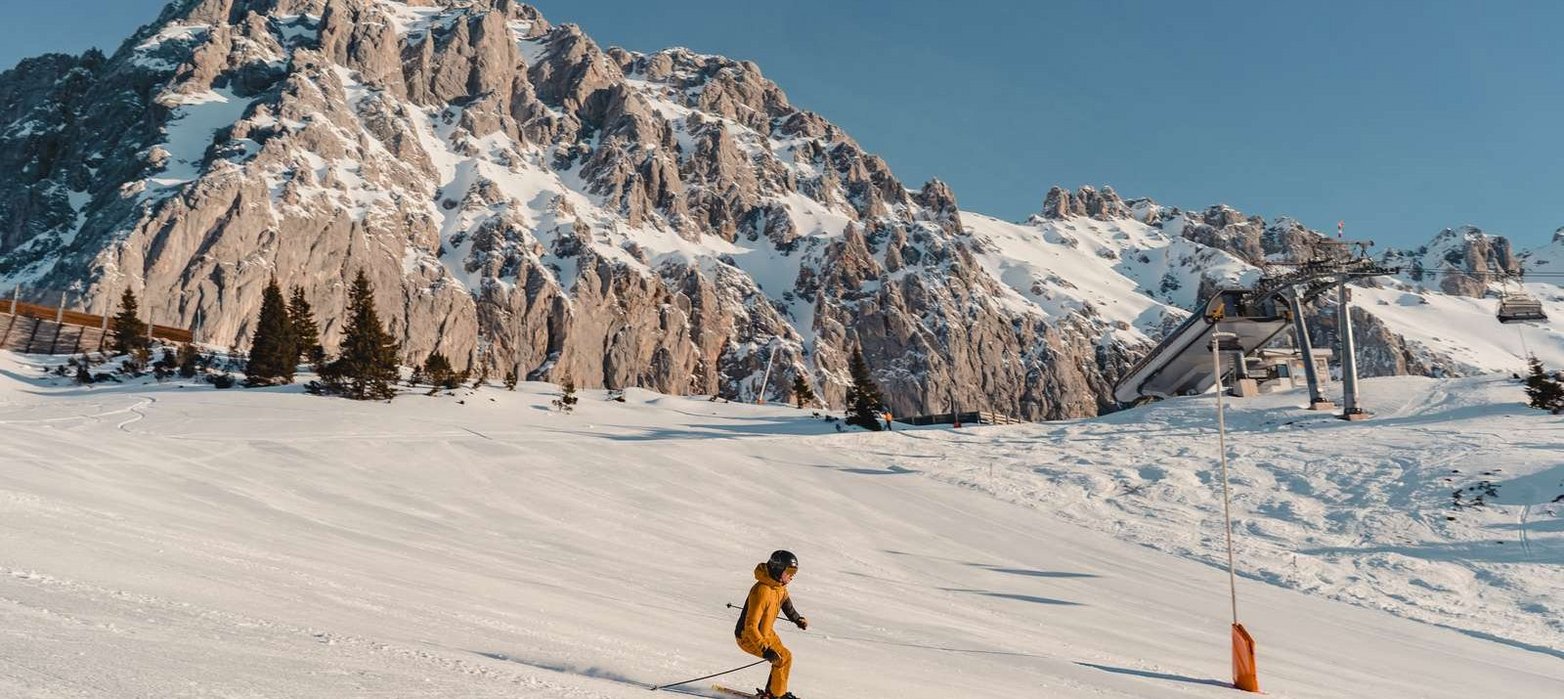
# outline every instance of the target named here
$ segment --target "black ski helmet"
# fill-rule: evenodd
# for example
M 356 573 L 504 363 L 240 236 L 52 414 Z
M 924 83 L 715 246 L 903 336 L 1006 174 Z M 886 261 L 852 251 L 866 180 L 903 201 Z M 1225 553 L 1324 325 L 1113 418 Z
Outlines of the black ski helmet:
M 798 565 L 797 557 L 791 552 L 784 550 L 777 550 L 772 553 L 766 564 L 768 574 L 775 580 L 780 581 L 782 575 L 787 569 L 792 568 L 796 569 Z

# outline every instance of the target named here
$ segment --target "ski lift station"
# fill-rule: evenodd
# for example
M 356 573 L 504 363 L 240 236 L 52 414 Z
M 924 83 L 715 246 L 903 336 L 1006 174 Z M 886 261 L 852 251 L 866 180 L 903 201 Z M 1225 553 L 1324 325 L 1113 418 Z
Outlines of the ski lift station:
M 1311 410 L 1333 410 L 1336 406 L 1321 393 L 1322 377 L 1330 376 L 1329 361 L 1339 359 L 1344 400 L 1343 419 L 1361 419 L 1370 416 L 1358 406 L 1356 363 L 1349 303 L 1349 280 L 1397 273 L 1396 269 L 1382 267 L 1364 254 L 1368 243 L 1351 243 L 1359 247 L 1358 255 L 1348 255 L 1348 245 L 1342 242 L 1308 262 L 1272 263 L 1254 287 L 1220 289 L 1128 372 L 1115 387 L 1115 399 L 1124 406 L 1149 400 L 1204 393 L 1220 383 L 1231 385 L 1233 396 L 1246 397 L 1293 387 L 1300 381 L 1309 388 Z M 1304 319 L 1305 303 L 1336 291 L 1337 348 L 1314 350 Z M 1496 315 L 1499 322 L 1509 324 L 1547 322 L 1542 303 L 1522 288 L 1502 291 Z M 1293 348 L 1267 347 L 1290 329 L 1292 333 Z M 1215 337 L 1222 338 L 1215 348 L 1218 358 L 1214 363 L 1210 356 Z
M 1356 370 L 1347 284 L 1351 279 L 1395 273 L 1363 255 L 1348 256 L 1345 244 L 1340 246 L 1332 254 L 1301 263 L 1278 263 L 1272 267 L 1286 270 L 1265 275 L 1252 289 L 1232 288 L 1219 290 L 1193 315 L 1166 337 L 1115 386 L 1115 399 L 1125 406 L 1152 399 L 1203 393 L 1218 385 L 1221 378 L 1232 377 L 1234 395 L 1247 396 L 1291 387 L 1300 373 L 1309 389 L 1311 410 L 1334 410 L 1335 404 L 1324 397 L 1321 387 L 1332 351 L 1314 349 L 1304 321 L 1304 304 L 1333 290 L 1337 291 L 1337 320 L 1344 399 L 1342 418 L 1356 420 L 1370 416 L 1358 406 Z M 1268 349 L 1268 345 L 1291 328 L 1296 350 Z M 1215 363 L 1209 358 L 1215 338 L 1221 337 Z
M 1147 398 L 1166 398 L 1181 395 L 1204 393 L 1215 385 L 1217 378 L 1206 351 L 1218 330 L 1234 334 L 1228 340 L 1234 349 L 1223 356 L 1223 372 L 1232 372 L 1238 364 L 1235 359 L 1259 350 L 1288 328 L 1289 321 L 1272 300 L 1257 303 L 1252 291 L 1240 289 L 1221 290 L 1208 301 L 1200 312 L 1193 315 L 1171 333 L 1121 380 L 1115 391 L 1115 398 L 1122 404 L 1132 404 Z

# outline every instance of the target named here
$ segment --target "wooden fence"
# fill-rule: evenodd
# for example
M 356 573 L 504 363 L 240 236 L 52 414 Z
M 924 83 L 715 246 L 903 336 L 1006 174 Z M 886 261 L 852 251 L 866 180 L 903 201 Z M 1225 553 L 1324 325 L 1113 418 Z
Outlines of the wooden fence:
M 958 416 L 960 425 L 994 425 L 1019 424 L 1025 421 L 1005 415 L 988 411 L 965 411 L 954 413 L 943 413 L 900 418 L 895 419 L 894 422 L 915 426 L 937 425 L 944 424 L 956 424 Z
M 112 319 L 98 315 L 12 300 L 0 301 L 0 348 L 27 353 L 50 354 L 75 354 L 88 351 L 102 351 L 108 348 L 112 335 Z M 174 342 L 193 342 L 193 332 L 187 329 L 152 324 L 149 328 L 149 337 Z

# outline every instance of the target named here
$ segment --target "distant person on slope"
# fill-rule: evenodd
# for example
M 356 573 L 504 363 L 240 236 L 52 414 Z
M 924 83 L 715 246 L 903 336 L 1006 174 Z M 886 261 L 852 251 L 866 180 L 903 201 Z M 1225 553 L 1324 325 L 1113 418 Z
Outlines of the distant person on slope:
M 801 629 L 808 630 L 808 619 L 796 612 L 786 588 L 798 570 L 797 558 L 789 551 L 779 550 L 772 553 L 768 561 L 758 564 L 753 572 L 756 580 L 748 595 L 735 630 L 738 646 L 747 653 L 769 660 L 772 666 L 766 690 L 757 690 L 757 699 L 799 699 L 787 690 L 792 656 L 773 629 L 773 623 L 780 612 Z

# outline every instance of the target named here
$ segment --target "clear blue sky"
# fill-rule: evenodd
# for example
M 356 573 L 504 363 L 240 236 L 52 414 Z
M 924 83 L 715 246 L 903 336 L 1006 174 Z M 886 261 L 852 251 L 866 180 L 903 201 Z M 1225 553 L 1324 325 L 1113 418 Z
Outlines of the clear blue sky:
M 1288 214 L 1324 231 L 1345 218 L 1349 233 L 1400 246 L 1419 245 L 1443 228 L 1468 223 L 1509 236 L 1524 248 L 1542 244 L 1564 218 L 1564 58 L 1558 31 L 1564 26 L 1564 3 L 1513 1 L 1484 4 L 1438 0 L 1288 3 L 1239 1 L 1182 2 L 967 0 L 963 2 L 818 0 L 758 2 L 727 0 L 536 0 L 551 22 L 576 22 L 601 43 L 646 51 L 674 45 L 756 61 L 801 106 L 822 113 L 887 160 L 910 187 L 936 175 L 951 184 L 963 208 L 1017 220 L 1038 209 L 1049 185 L 1111 184 L 1126 196 L 1150 196 L 1167 205 L 1196 208 L 1220 202 L 1269 217 Z M 156 16 L 161 0 L 0 0 L 0 65 L 51 49 L 77 52 L 92 44 L 111 49 L 137 25 Z

